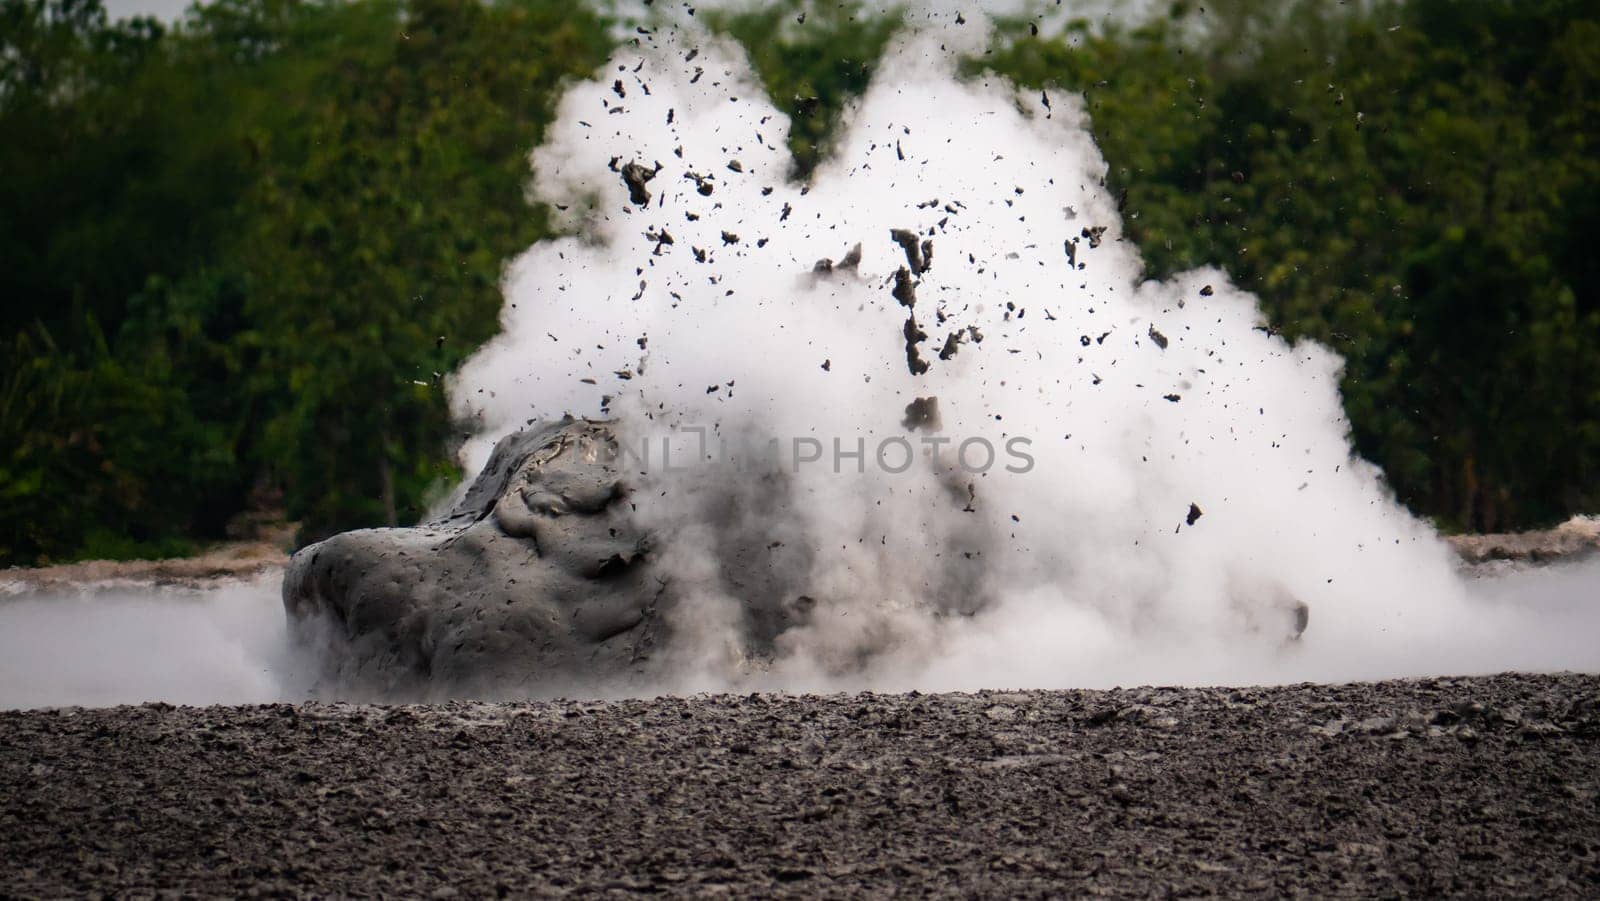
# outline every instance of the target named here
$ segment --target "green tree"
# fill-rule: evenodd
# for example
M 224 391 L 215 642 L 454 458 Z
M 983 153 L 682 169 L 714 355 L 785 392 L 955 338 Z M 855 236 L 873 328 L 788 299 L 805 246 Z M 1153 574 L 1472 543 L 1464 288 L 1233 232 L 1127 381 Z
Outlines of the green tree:
M 728 10 L 707 10 L 703 15 L 710 28 L 733 37 L 745 48 L 752 66 L 774 104 L 791 118 L 789 145 L 794 160 L 796 177 L 806 178 L 827 153 L 845 106 L 865 91 L 888 42 L 904 18 L 898 8 L 884 14 L 867 10 L 859 0 L 820 2 L 808 0 L 777 0 Z
M 528 162 L 563 79 L 591 73 L 610 48 L 605 23 L 575 0 L 301 2 L 297 0 L 221 0 L 197 9 L 170 31 L 150 21 L 108 22 L 96 0 L 0 0 L 0 129 L 19 138 L 0 144 L 0 276 L 5 279 L 0 331 L 0 562 L 173 551 L 220 533 L 254 484 L 276 485 L 310 538 L 341 528 L 415 519 L 430 485 L 450 472 L 450 426 L 437 380 L 494 331 L 503 265 L 546 231 L 542 214 L 524 201 Z
M 278 152 L 247 200 L 256 212 L 249 225 L 247 316 L 258 330 L 250 346 L 261 354 L 252 385 L 266 414 L 260 457 L 286 488 L 290 515 L 302 522 L 306 539 L 348 527 L 413 521 L 423 513 L 427 491 L 455 475 L 451 462 L 451 428 L 440 378 L 494 333 L 502 300 L 499 285 L 507 261 L 548 232 L 543 214 L 522 199 L 530 172 L 527 161 L 563 79 L 585 76 L 603 61 L 608 48 L 599 22 L 571 3 L 527 2 L 486 5 L 470 0 L 417 0 L 402 7 L 369 1 L 366 15 L 400 23 L 378 44 L 336 50 L 308 91 L 312 98 L 295 145 Z
M 1040 37 L 1015 22 L 983 65 L 1029 86 L 1058 85 L 1084 93 L 1128 227 L 1156 276 L 1214 261 L 1259 295 L 1273 324 L 1291 338 L 1312 337 L 1341 351 L 1347 361 L 1342 388 L 1358 451 L 1382 465 L 1401 499 L 1452 528 L 1494 529 L 1536 525 L 1600 506 L 1600 489 L 1591 478 L 1600 462 L 1600 325 L 1592 257 L 1573 244 L 1595 218 L 1599 12 L 1589 3 L 1563 1 L 1439 0 L 1360 7 L 1310 2 L 1275 8 L 1224 0 L 1175 10 L 1137 30 L 1093 32 L 1082 22 Z

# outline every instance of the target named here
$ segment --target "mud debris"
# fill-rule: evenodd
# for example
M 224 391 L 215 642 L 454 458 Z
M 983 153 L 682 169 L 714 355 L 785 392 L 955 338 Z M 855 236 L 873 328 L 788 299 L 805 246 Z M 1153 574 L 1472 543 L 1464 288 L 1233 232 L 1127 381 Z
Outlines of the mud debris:
M 916 300 L 915 285 L 911 273 L 907 268 L 902 266 L 895 271 L 893 278 L 895 284 L 890 294 L 902 305 L 909 308 L 914 307 Z
M 937 396 L 917 397 L 906 406 L 901 426 L 909 431 L 922 430 L 926 432 L 936 432 L 940 430 L 941 424 Z
M 923 241 L 915 231 L 897 228 L 890 231 L 891 239 L 900 246 L 906 257 L 911 274 L 921 275 L 931 269 L 932 243 L 931 239 Z
M 906 343 L 906 354 L 909 372 L 913 375 L 921 375 L 927 372 L 930 367 L 929 362 L 922 358 L 920 351 L 920 344 L 928 338 L 928 334 L 920 328 L 912 314 L 906 319 L 903 330 Z
M 630 202 L 641 207 L 648 206 L 652 196 L 646 185 L 655 178 L 662 167 L 658 162 L 653 170 L 638 162 L 634 161 L 623 165 L 621 169 L 621 176 L 628 189 Z

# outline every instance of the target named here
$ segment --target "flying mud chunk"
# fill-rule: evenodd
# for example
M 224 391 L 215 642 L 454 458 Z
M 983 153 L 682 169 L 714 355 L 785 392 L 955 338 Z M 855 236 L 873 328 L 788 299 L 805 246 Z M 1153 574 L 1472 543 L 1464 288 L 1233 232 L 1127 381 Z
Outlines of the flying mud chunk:
M 622 178 L 629 192 L 631 203 L 640 206 L 647 206 L 652 196 L 646 185 L 655 178 L 661 168 L 659 163 L 652 169 L 648 168 L 635 160 L 624 165 L 621 170 Z
M 916 302 L 915 285 L 910 272 L 906 267 L 899 267 L 894 274 L 894 285 L 891 294 L 901 305 L 910 308 L 914 308 Z
M 850 249 L 842 260 L 836 263 L 830 258 L 823 258 L 817 261 L 812 270 L 814 275 L 822 276 L 831 274 L 837 271 L 857 272 L 862 258 L 862 244 L 858 242 Z
M 905 229 L 891 229 L 891 239 L 901 247 L 906 256 L 911 273 L 921 275 L 931 268 L 932 256 L 932 240 L 920 240 L 916 232 Z
M 618 474 L 615 436 L 605 423 L 569 419 L 517 432 L 501 440 L 482 472 L 449 514 L 419 527 L 349 531 L 296 553 L 284 577 L 283 602 L 293 630 L 302 642 L 322 645 L 325 681 L 344 691 L 415 697 L 555 694 L 573 686 L 623 685 L 643 675 L 665 630 L 659 615 L 666 600 L 664 582 L 653 577 L 647 539 L 630 519 L 626 488 Z
M 1292 621 L 1292 628 L 1290 640 L 1299 640 L 1304 633 L 1309 623 L 1309 607 L 1303 602 L 1295 600 L 1290 608 L 1290 614 Z
M 947 361 L 951 359 L 958 353 L 962 337 L 962 332 L 959 331 L 948 334 L 945 342 L 938 354 L 940 361 Z
M 921 429 L 927 432 L 938 432 L 941 428 L 941 424 L 937 397 L 930 396 L 916 398 L 906 406 L 901 426 L 909 431 Z
M 908 369 L 912 375 L 922 375 L 928 371 L 930 364 L 921 355 L 920 346 L 929 336 L 917 323 L 913 313 L 907 317 L 903 329 L 906 345 L 906 353 Z

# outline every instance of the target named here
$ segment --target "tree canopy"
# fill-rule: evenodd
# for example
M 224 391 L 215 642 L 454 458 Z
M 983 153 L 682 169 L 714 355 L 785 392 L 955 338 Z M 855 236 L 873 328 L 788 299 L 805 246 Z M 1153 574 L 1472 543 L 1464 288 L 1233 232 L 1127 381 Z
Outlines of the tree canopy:
M 307 539 L 342 528 L 415 520 L 430 492 L 451 478 L 451 431 L 440 379 L 495 331 L 504 263 L 546 233 L 543 217 L 525 201 L 528 163 L 564 79 L 589 75 L 611 49 L 604 23 L 581 4 L 559 0 L 362 0 L 353 3 L 286 0 L 216 0 L 167 30 L 148 19 L 109 23 L 97 0 L 2 0 L 0 18 L 0 160 L 0 269 L 6 278 L 0 396 L 0 561 L 177 551 L 191 539 L 217 536 L 255 488 L 278 492 Z
M 1492 530 L 1541 524 L 1600 506 L 1600 295 L 1589 243 L 1600 174 L 1600 8 L 1580 0 L 1424 0 L 1359 7 L 1304 1 L 1281 8 L 1226 0 L 1186 6 L 1135 30 L 1094 33 L 1081 21 L 1047 36 L 1016 22 L 983 65 L 1029 86 L 1055 85 L 1083 91 L 1130 237 L 1138 242 L 1155 276 L 1214 262 L 1259 296 L 1272 325 L 1291 338 L 1310 337 L 1337 349 L 1347 360 L 1342 389 L 1358 452 L 1381 465 L 1402 501 L 1448 528 Z
M 616 32 L 580 0 L 215 0 L 169 27 L 148 19 L 110 21 L 97 0 L 0 0 L 0 475 L 0 563 L 182 552 L 267 495 L 278 498 L 307 541 L 342 528 L 414 521 L 457 474 L 442 378 L 496 330 L 505 264 L 550 229 L 526 197 L 530 158 L 567 79 L 588 77 L 604 62 Z M 1358 452 L 1380 464 L 1403 501 L 1448 528 L 1494 529 L 1536 525 L 1600 506 L 1600 259 L 1589 249 L 1600 215 L 1600 8 L 1579 0 L 1417 0 L 1361 4 L 1178 3 L 1138 28 L 1003 21 L 990 52 L 969 62 L 1027 85 L 1082 91 L 1128 228 L 1156 277 L 1213 262 L 1260 296 L 1271 324 L 1289 337 L 1324 341 L 1348 360 L 1342 386 Z M 825 157 L 842 112 L 865 88 L 901 17 L 850 3 L 779 2 L 700 13 L 710 26 L 742 42 L 775 103 L 789 114 L 798 179 Z

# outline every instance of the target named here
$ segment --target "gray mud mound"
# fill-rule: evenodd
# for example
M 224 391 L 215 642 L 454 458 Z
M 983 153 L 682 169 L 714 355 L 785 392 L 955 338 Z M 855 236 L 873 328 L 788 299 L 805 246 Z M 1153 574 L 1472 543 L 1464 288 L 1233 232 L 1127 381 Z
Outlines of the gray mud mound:
M 1148 895 L 1586 897 L 1600 895 L 1600 677 L 1502 676 L 1354 685 L 1254 689 L 1082 691 L 960 695 L 732 696 L 604 702 L 455 703 L 430 707 L 323 705 L 193 709 L 164 706 L 0 714 L 0 897 L 126 894 L 476 897 L 645 892 L 812 897 L 892 893 L 1021 896 Z
M 292 632 L 325 663 L 320 687 L 332 696 L 362 700 L 496 699 L 645 693 L 660 688 L 695 650 L 673 630 L 674 582 L 657 549 L 674 539 L 671 520 L 650 535 L 636 522 L 631 486 L 618 469 L 624 455 L 610 423 L 569 418 L 516 432 L 499 441 L 483 471 L 447 515 L 415 528 L 370 529 L 341 534 L 297 552 L 284 574 L 283 599 Z M 811 552 L 790 532 L 808 498 L 796 494 L 781 469 L 732 474 L 708 467 L 702 478 L 677 481 L 682 516 L 712 533 L 705 552 L 715 573 L 694 576 L 739 601 L 738 614 L 718 636 L 750 661 L 771 661 L 782 633 L 810 623 L 819 594 L 811 583 Z M 929 576 L 928 610 L 970 612 L 986 603 L 983 561 L 964 560 Z M 870 633 L 841 657 L 840 668 L 860 667 L 880 649 L 881 637 Z M 969 499 L 952 485 L 951 503 Z M 982 536 L 973 535 L 967 544 L 981 548 Z
M 615 467 L 615 437 L 604 423 L 568 419 L 513 433 L 498 444 L 484 470 L 447 515 L 416 528 L 364 530 L 341 534 L 299 551 L 288 566 L 282 590 L 286 611 L 301 641 L 323 645 L 328 679 L 338 690 L 394 697 L 552 695 L 579 681 L 590 691 L 625 685 L 645 674 L 659 633 L 664 583 L 649 576 L 646 537 L 629 522 L 626 488 Z

